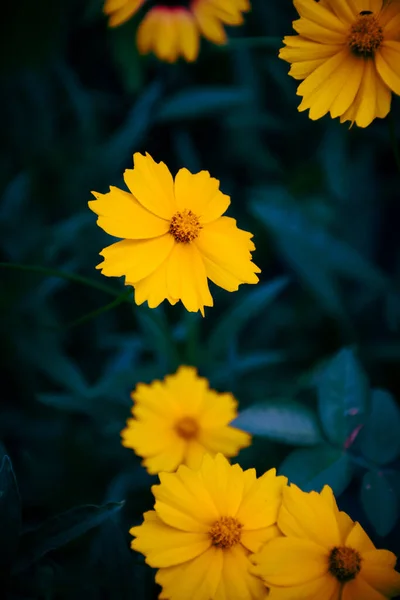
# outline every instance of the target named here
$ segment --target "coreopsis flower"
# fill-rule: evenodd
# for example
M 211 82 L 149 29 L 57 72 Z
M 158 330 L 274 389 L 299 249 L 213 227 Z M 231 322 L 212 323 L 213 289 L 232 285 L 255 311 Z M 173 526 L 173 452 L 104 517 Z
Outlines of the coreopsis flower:
M 122 432 L 122 443 L 144 458 L 143 464 L 152 475 L 163 471 L 175 471 L 180 464 L 185 464 L 191 468 L 199 468 L 205 453 L 213 455 L 219 452 L 229 457 L 237 455 L 240 449 L 251 444 L 251 435 L 228 425 L 237 415 L 237 402 L 230 393 L 219 393 L 209 389 L 208 381 L 198 376 L 195 368 L 181 366 L 175 375 L 167 376 L 163 382 L 155 381 L 149 385 L 140 383 L 132 394 L 134 405 L 132 409 L 133 419 L 127 420 L 127 426 Z
M 141 54 L 152 52 L 157 55 L 159 59 L 173 63 L 181 56 L 188 61 L 193 61 L 197 58 L 199 51 L 200 35 L 218 45 L 226 43 L 226 34 L 223 25 L 236 26 L 243 24 L 243 17 L 242 13 L 250 10 L 250 0 L 161 0 L 154 3 L 144 17 L 138 29 L 137 36 L 138 49 Z M 146 0 L 105 0 L 104 11 L 109 17 L 109 26 L 114 27 L 126 22 L 142 6 L 146 4 Z
M 166 299 L 173 305 L 180 300 L 188 311 L 204 313 L 204 306 L 213 306 L 213 300 L 209 290 L 207 278 L 227 291 L 236 291 L 241 283 L 257 284 L 260 269 L 251 262 L 251 252 L 255 247 L 251 240 L 252 234 L 237 228 L 235 219 L 223 216 L 230 203 L 230 198 L 219 190 L 219 181 L 211 177 L 206 170 L 192 175 L 187 169 L 180 169 L 174 180 L 165 163 L 156 163 L 149 154 L 143 155 L 137 152 L 134 156 L 134 169 L 127 169 L 123 176 L 129 192 L 112 186 L 107 194 L 92 193 L 97 199 L 89 203 L 89 208 L 99 216 L 97 224 L 109 234 L 124 239 L 107 247 L 100 253 L 105 260 L 97 267 L 106 276 L 125 276 L 125 284 L 135 288 L 135 301 L 139 305 L 146 301 L 151 309 Z
M 396 556 L 387 550 L 377 550 L 359 523 L 353 522 L 347 514 L 338 510 L 331 488 L 325 486 L 321 493 L 311 492 L 305 493 L 292 484 L 283 491 L 283 500 L 278 519 L 278 525 L 285 537 L 271 541 L 254 556 L 253 560 L 256 565 L 255 572 L 261 576 L 270 590 L 269 600 L 288 600 L 294 598 L 298 600 L 324 599 L 328 600 L 386 600 L 400 593 L 400 574 L 394 570 Z
M 281 501 L 282 490 L 286 484 L 286 477 L 277 477 L 274 468 L 257 479 L 255 469 L 243 471 L 239 465 L 230 465 L 223 455 L 219 454 L 213 458 L 206 454 L 199 470 L 192 470 L 182 464 L 176 473 L 160 473 L 160 484 L 151 487 L 156 500 L 154 510 L 144 514 L 144 524 L 131 528 L 130 533 L 136 538 L 132 542 L 132 548 L 144 554 L 149 565 L 159 569 L 156 575 L 156 582 L 163 588 L 159 598 L 171 600 L 264 600 L 267 596 L 267 590 L 260 578 L 252 574 L 249 556 L 265 543 L 280 534 L 276 526 L 276 520 Z
M 378 0 L 293 0 L 300 17 L 292 25 L 299 35 L 284 37 L 285 47 L 279 53 L 280 58 L 292 64 L 289 74 L 296 79 L 303 80 L 296 93 L 303 98 L 298 111 L 309 110 L 310 119 L 316 120 L 329 113 L 332 118 L 340 117 L 340 122 L 351 121 L 361 127 L 366 127 L 377 117 L 384 118 L 390 110 L 392 92 L 400 95 L 400 2 L 396 0 L 385 2 Z

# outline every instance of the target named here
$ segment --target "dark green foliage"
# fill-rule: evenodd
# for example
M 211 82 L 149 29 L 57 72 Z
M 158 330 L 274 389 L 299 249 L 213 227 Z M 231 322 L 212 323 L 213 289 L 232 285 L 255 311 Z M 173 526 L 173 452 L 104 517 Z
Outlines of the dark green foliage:
M 253 444 L 235 459 L 245 468 L 256 467 L 259 474 L 272 467 L 306 490 L 319 490 L 328 483 L 335 491 L 340 506 L 365 527 L 376 544 L 400 554 L 400 340 L 399 174 L 395 164 L 387 122 L 378 119 L 364 131 L 326 118 L 313 122 L 297 109 L 296 82 L 287 75 L 289 66 L 276 57 L 283 35 L 290 34 L 295 12 L 291 2 L 254 0 L 244 27 L 231 29 L 229 46 L 217 47 L 204 42 L 198 62 L 168 65 L 138 54 L 134 38 L 140 15 L 116 30 L 107 29 L 101 0 L 9 1 L 1 19 L 2 147 L 0 166 L 0 328 L 2 384 L 0 415 L 0 598 L 19 600 L 153 600 L 160 593 L 142 556 L 131 551 L 129 531 L 153 505 L 151 487 L 158 479 L 147 474 L 132 451 L 122 447 L 119 439 L 132 405 L 130 393 L 139 382 L 149 382 L 174 372 L 180 364 L 193 364 L 215 389 L 234 393 L 241 412 L 235 424 L 254 433 Z M 95 270 L 101 249 L 115 241 L 96 226 L 96 218 L 87 207 L 92 190 L 106 193 L 110 185 L 124 187 L 123 170 L 132 167 L 132 153 L 148 151 L 157 161 L 163 160 L 174 174 L 183 165 L 193 171 L 209 170 L 232 200 L 227 214 L 236 219 L 239 227 L 254 233 L 254 262 L 261 267 L 260 284 L 229 293 L 210 285 L 215 306 L 206 310 L 206 318 L 166 304 L 154 310 L 133 304 L 131 289 L 124 288 L 122 279 L 107 279 Z M 394 96 L 391 117 L 395 140 L 400 134 L 400 101 Z

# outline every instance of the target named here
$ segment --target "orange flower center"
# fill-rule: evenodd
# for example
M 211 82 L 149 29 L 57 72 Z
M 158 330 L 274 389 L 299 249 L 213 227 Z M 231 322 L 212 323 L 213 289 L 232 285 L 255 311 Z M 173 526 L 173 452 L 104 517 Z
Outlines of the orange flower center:
M 194 418 L 186 416 L 179 420 L 175 425 L 175 430 L 180 437 L 186 439 L 186 440 L 194 438 L 197 436 L 199 430 L 199 426 L 197 421 Z
M 329 571 L 339 582 L 344 583 L 351 581 L 357 576 L 361 569 L 361 565 L 362 559 L 359 553 L 355 550 L 349 547 L 334 547 L 329 556 Z
M 176 212 L 171 219 L 169 231 L 172 235 L 177 243 L 189 243 L 198 237 L 201 227 L 198 217 L 190 210 L 184 209 L 185 210 Z
M 213 524 L 209 532 L 213 545 L 222 549 L 228 549 L 235 545 L 240 541 L 241 535 L 242 525 L 236 518 L 228 516 L 223 516 Z
M 357 56 L 368 58 L 373 57 L 375 52 L 381 45 L 384 38 L 383 34 L 383 30 L 378 20 L 371 11 L 362 11 L 359 15 L 357 20 L 352 26 L 348 38 L 348 44 L 352 52 Z

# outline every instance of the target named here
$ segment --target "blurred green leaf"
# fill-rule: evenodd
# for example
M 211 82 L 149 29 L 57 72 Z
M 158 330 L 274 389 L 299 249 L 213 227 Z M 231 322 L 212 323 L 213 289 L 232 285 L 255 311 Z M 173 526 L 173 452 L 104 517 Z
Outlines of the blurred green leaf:
M 286 277 L 280 277 L 270 282 L 258 285 L 254 290 L 249 291 L 232 306 L 221 318 L 210 335 L 208 342 L 208 354 L 214 357 L 228 348 L 233 340 L 248 323 L 250 319 L 254 318 L 267 308 L 287 286 L 290 280 Z
M 370 406 L 370 393 L 368 381 L 361 365 L 351 349 L 344 348 L 334 356 L 316 378 L 318 397 L 319 414 L 325 434 L 332 443 L 344 447 L 349 437 L 357 426 L 365 422 Z
M 122 84 L 125 89 L 128 93 L 134 93 L 141 89 L 143 82 L 143 76 L 142 67 L 143 63 L 137 49 L 136 37 L 137 23 L 136 19 L 132 18 L 127 21 L 124 25 L 110 30 L 109 35 L 111 50 L 116 65 L 119 71 Z
M 19 493 L 15 476 L 9 456 L 4 456 L 0 468 L 0 577 L 3 573 L 8 571 L 13 560 L 18 547 L 21 524 L 21 506 Z
M 193 87 L 188 90 L 182 91 L 167 99 L 162 106 L 157 112 L 156 116 L 156 120 L 161 123 L 180 121 L 187 119 L 196 119 L 223 114 L 231 109 L 244 106 L 251 101 L 251 95 L 248 89 L 243 89 L 239 87 L 229 86 L 213 86 L 205 87 Z
M 368 471 L 363 477 L 361 489 L 361 502 L 364 510 L 368 518 L 374 527 L 379 536 L 385 536 L 392 530 L 398 518 L 398 503 L 395 492 L 393 488 L 383 473 L 374 471 Z
M 100 524 L 110 517 L 122 508 L 124 502 L 108 503 L 102 506 L 87 505 L 74 508 L 70 510 L 50 518 L 36 528 L 28 531 L 21 536 L 20 551 L 16 558 L 15 572 L 19 572 L 26 569 L 31 565 L 39 560 L 50 551 L 61 547 L 74 540 Z
M 287 400 L 268 401 L 254 405 L 240 413 L 236 420 L 234 421 L 234 425 L 252 434 L 262 436 L 274 440 L 295 445 L 315 445 L 321 443 L 321 436 L 316 416 L 309 408 L 295 401 Z
M 358 437 L 358 444 L 364 456 L 368 459 L 378 464 L 383 465 L 390 463 L 400 455 L 400 410 L 391 394 L 384 390 L 376 389 L 372 391 L 371 398 L 372 407 L 371 412 L 367 420 Z
M 325 485 L 329 485 L 333 490 L 334 494 L 338 496 L 344 491 L 351 481 L 353 474 L 353 468 L 345 453 L 335 449 L 327 445 L 322 445 L 311 449 L 301 449 L 293 451 L 283 462 L 279 469 L 280 474 L 286 475 L 290 481 L 301 487 L 304 491 L 320 491 Z

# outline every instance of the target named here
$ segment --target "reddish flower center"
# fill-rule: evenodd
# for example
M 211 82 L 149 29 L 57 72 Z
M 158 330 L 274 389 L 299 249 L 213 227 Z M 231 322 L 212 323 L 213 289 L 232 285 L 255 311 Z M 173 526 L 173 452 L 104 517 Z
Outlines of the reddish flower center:
M 348 44 L 351 50 L 355 55 L 367 58 L 373 56 L 380 46 L 384 38 L 382 28 L 379 21 L 371 11 L 362 11 L 359 15 L 355 23 L 351 26 L 348 38 Z
M 236 518 L 229 516 L 223 516 L 213 524 L 209 532 L 213 545 L 222 549 L 228 549 L 235 545 L 240 541 L 241 535 L 242 525 Z
M 178 243 L 187 243 L 191 242 L 198 237 L 201 227 L 198 217 L 190 210 L 184 209 L 185 210 L 176 212 L 171 219 L 169 232 L 170 232 Z
M 175 425 L 175 430 L 180 437 L 186 439 L 186 440 L 195 438 L 197 435 L 199 430 L 199 426 L 197 422 L 194 418 L 190 417 L 182 417 Z
M 361 569 L 362 558 L 358 552 L 352 548 L 348 547 L 334 547 L 329 556 L 329 571 L 339 582 L 344 583 L 351 581 L 357 576 Z

